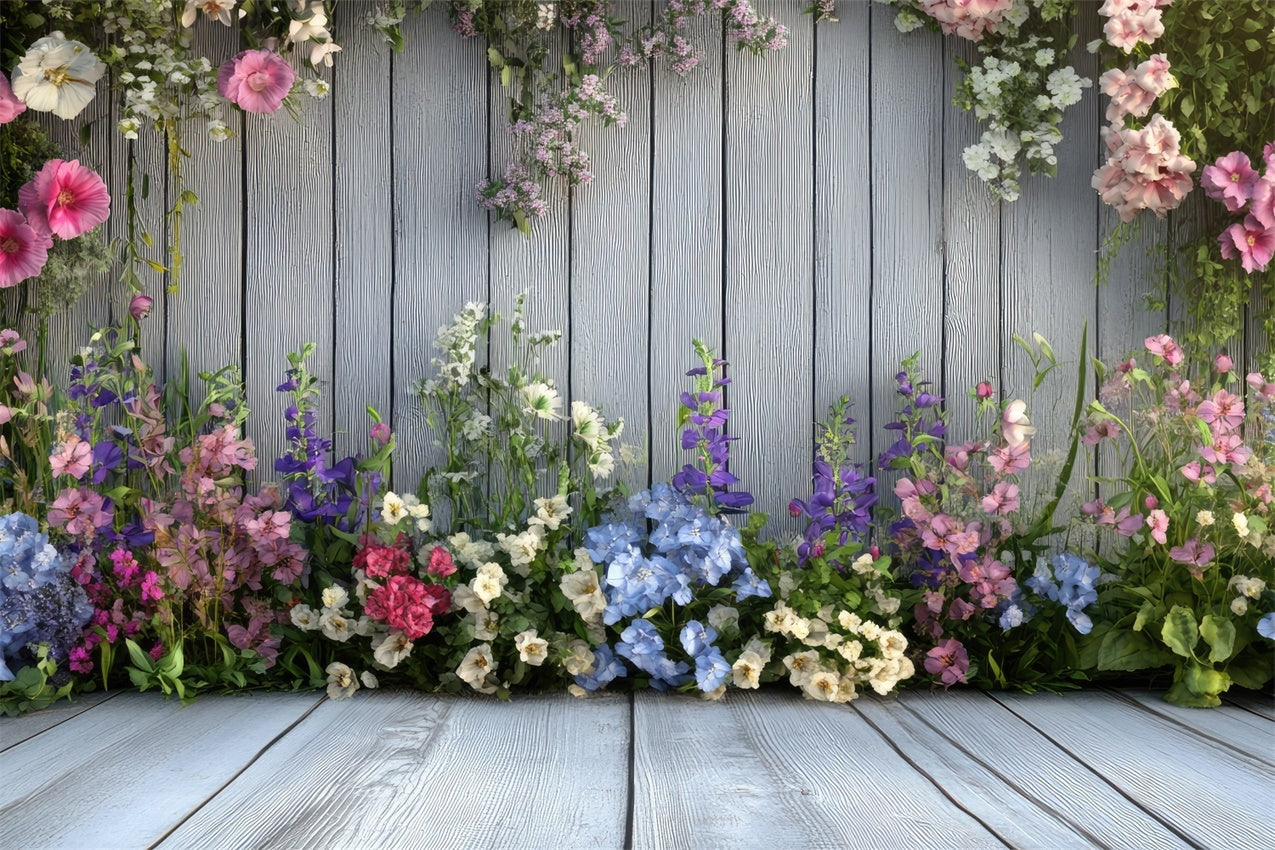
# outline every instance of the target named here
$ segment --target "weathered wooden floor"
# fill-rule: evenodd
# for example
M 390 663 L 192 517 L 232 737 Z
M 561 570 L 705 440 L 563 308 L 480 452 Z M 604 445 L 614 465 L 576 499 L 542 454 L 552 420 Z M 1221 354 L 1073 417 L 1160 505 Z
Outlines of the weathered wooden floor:
M 1154 847 L 1275 848 L 1275 708 L 1268 697 L 1246 695 L 1210 711 L 1178 709 L 1143 691 L 1087 691 L 1062 697 L 971 693 L 908 693 L 898 700 L 862 699 L 846 707 L 811 703 L 786 692 L 731 695 L 719 704 L 651 694 L 578 700 L 567 697 L 522 698 L 513 703 L 365 690 L 349 701 L 331 702 L 319 694 L 269 694 L 201 699 L 186 708 L 149 694 L 122 693 L 0 722 L 0 847 L 144 848 L 637 847 L 872 847 Z

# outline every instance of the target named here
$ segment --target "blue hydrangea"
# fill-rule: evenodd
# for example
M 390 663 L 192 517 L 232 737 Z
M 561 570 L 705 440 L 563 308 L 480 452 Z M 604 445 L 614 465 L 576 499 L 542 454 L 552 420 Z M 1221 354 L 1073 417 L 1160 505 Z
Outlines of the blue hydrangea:
M 64 662 L 92 615 L 93 608 L 84 591 L 71 577 L 69 566 L 41 532 L 35 519 L 24 514 L 16 513 L 0 517 L 0 681 L 13 680 L 15 671 L 33 662 L 35 657 L 29 648 L 42 644 L 48 644 L 50 657 L 57 662 Z
M 708 692 L 712 691 L 724 684 L 732 669 L 730 665 L 717 647 L 712 647 L 705 652 L 696 656 L 696 682 L 701 691 Z
M 625 669 L 622 661 L 617 658 L 608 645 L 604 644 L 594 648 L 594 664 L 592 672 L 574 675 L 574 682 L 587 691 L 596 691 L 603 688 L 616 678 L 624 675 Z
M 1100 569 L 1076 554 L 1064 552 L 1054 555 L 1047 563 L 1041 558 L 1033 575 L 1024 583 L 1043 598 L 1057 603 L 1065 608 L 1067 619 L 1080 634 L 1088 634 L 1092 629 L 1093 623 L 1084 610 L 1098 598 L 1096 583 L 1100 575 Z

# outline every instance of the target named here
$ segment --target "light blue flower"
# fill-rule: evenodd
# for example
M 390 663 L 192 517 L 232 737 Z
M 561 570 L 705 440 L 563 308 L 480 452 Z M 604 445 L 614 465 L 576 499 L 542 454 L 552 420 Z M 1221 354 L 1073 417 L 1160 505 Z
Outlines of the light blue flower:
M 616 649 L 617 653 L 633 661 L 637 657 L 659 653 L 664 649 L 664 642 L 653 624 L 645 619 L 637 619 L 626 628 L 621 634 L 621 642 Z
M 1268 639 L 1275 641 L 1275 611 L 1264 615 L 1258 622 L 1256 628 L 1258 634 Z
M 680 634 L 681 644 L 689 656 L 696 657 L 708 651 L 717 636 L 717 631 L 710 626 L 703 625 L 698 620 L 691 620 L 684 625 Z
M 641 536 L 636 528 L 626 523 L 609 523 L 589 528 L 585 534 L 585 547 L 595 562 L 607 562 L 623 553 L 639 541 Z
M 616 678 L 624 675 L 624 663 L 618 659 L 607 645 L 603 644 L 594 649 L 594 667 L 592 672 L 574 676 L 575 683 L 587 691 L 595 691 L 604 687 Z
M 741 600 L 752 596 L 766 598 L 772 597 L 772 591 L 767 581 L 758 577 L 749 567 L 745 567 L 732 586 L 736 593 L 736 599 Z
M 712 647 L 710 650 L 696 657 L 696 681 L 699 688 L 706 693 L 715 690 L 723 684 L 731 672 L 731 666 L 716 647 Z

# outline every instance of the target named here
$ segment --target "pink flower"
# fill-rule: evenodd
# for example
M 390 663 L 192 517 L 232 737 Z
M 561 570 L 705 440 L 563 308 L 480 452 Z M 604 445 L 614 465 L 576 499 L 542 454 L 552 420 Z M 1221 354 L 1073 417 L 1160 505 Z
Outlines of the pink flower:
M 1246 216 L 1244 222 L 1231 225 L 1218 237 L 1223 258 L 1230 259 L 1240 256 L 1242 266 L 1246 272 L 1265 271 L 1275 253 L 1275 228 L 1264 227 L 1252 214 Z
M 1113 523 L 1117 532 L 1125 537 L 1132 537 L 1142 526 L 1144 518 L 1142 514 L 1133 514 L 1131 515 L 1128 508 L 1121 508 L 1119 512 L 1113 517 Z
M 1246 384 L 1256 392 L 1258 400 L 1263 401 L 1275 401 L 1275 382 L 1266 380 L 1259 372 L 1251 372 L 1246 377 Z
M 1216 432 L 1223 433 L 1232 431 L 1240 425 L 1244 418 L 1244 406 L 1243 401 L 1240 397 L 1220 389 L 1214 396 L 1200 403 L 1196 410 L 1196 415 L 1207 424 L 1216 426 Z
M 0 288 L 7 288 L 39 274 L 47 261 L 48 242 L 40 236 L 23 215 L 12 210 L 0 209 Z
M 51 527 L 64 528 L 70 535 L 91 537 L 98 529 L 109 525 L 112 520 L 112 510 L 107 507 L 102 496 L 86 488 L 68 489 L 62 491 L 49 507 L 48 521 Z
M 1019 487 L 1015 484 L 1003 481 L 996 484 L 991 493 L 983 497 L 981 503 L 984 511 L 990 514 L 1000 513 L 1008 514 L 1018 510 L 1020 503 L 1020 494 Z
M 956 638 L 949 638 L 927 652 L 924 664 L 927 673 L 939 676 L 941 683 L 948 687 L 954 684 L 965 682 L 969 664 L 968 652 Z
M 240 106 L 244 111 L 256 113 L 273 113 L 277 111 L 290 91 L 295 78 L 295 72 L 289 64 L 277 54 L 267 50 L 244 50 L 223 64 L 218 75 L 218 90 L 225 97 Z
M 1036 433 L 1036 428 L 1031 426 L 1026 414 L 1026 403 L 1021 400 L 1014 400 L 1007 405 L 1003 411 L 1001 419 L 1002 432 L 1006 441 L 1010 448 L 1017 448 L 1026 445 L 1029 438 Z
M 0 125 L 8 123 L 24 112 L 27 108 L 27 104 L 13 93 L 9 79 L 0 73 Z
M 1211 485 L 1216 482 L 1216 470 L 1210 465 L 1206 464 L 1202 465 L 1199 461 L 1192 461 L 1179 468 L 1184 477 L 1193 482 L 1198 483 L 1202 481 L 1206 484 Z
M 108 219 L 110 212 L 110 197 L 105 182 L 95 171 L 83 166 L 77 160 L 67 161 L 56 159 L 47 162 L 32 180 L 19 189 L 19 208 L 36 231 L 42 234 L 52 234 L 64 239 L 71 239 L 84 234 Z
M 431 551 L 427 570 L 428 574 L 439 577 L 445 577 L 456 573 L 456 568 L 453 560 L 447 549 L 442 546 L 435 546 Z
M 1211 562 L 1215 555 L 1215 547 L 1210 543 L 1201 544 L 1198 539 L 1192 538 L 1182 546 L 1174 547 L 1169 550 L 1169 557 L 1175 561 L 1196 567 L 1202 567 Z
M 1194 185 L 1190 175 L 1197 165 L 1180 153 L 1180 133 L 1162 115 L 1156 114 L 1141 130 L 1113 127 L 1104 130 L 1109 156 L 1105 164 L 1096 171 L 1091 181 L 1092 187 L 1099 192 L 1103 202 L 1115 208 L 1123 221 L 1131 221 L 1141 209 L 1149 209 L 1160 218 L 1178 206 Z
M 1085 445 L 1096 445 L 1106 439 L 1115 440 L 1119 438 L 1121 432 L 1115 422 L 1110 419 L 1103 419 L 1089 426 L 1082 440 Z
M 1104 33 L 1109 44 L 1128 53 L 1140 43 L 1151 44 L 1164 33 L 1162 14 L 1153 4 L 1144 0 L 1137 2 L 1117 2 L 1117 0 L 1108 0 L 1100 10 L 1100 14 L 1109 15 L 1108 19 L 1104 26 Z
M 1201 184 L 1208 196 L 1214 200 L 1223 202 L 1229 211 L 1234 212 L 1241 210 L 1252 196 L 1259 178 L 1258 174 L 1252 167 L 1248 155 L 1240 151 L 1233 151 L 1219 159 L 1212 165 L 1204 167 L 1201 178 Z
M 1012 446 L 998 447 L 988 454 L 987 461 L 997 474 L 1011 474 L 1024 471 L 1030 467 L 1031 457 L 1028 444 L 1024 443 L 1016 447 Z
M 1226 434 L 1215 437 L 1213 445 L 1199 447 L 1199 452 L 1202 458 L 1211 463 L 1220 464 L 1231 464 L 1237 467 L 1243 465 L 1252 455 L 1252 450 L 1242 442 L 1242 437 L 1237 434 Z
M 392 434 L 389 424 L 382 422 L 378 422 L 371 427 L 369 435 L 371 439 L 382 444 L 388 444 Z
M 1181 363 L 1184 358 L 1183 350 L 1173 339 L 1166 334 L 1162 334 L 1146 338 L 1144 344 L 1147 350 L 1154 355 L 1162 358 L 1168 363 L 1175 366 Z
M 1003 19 L 1004 13 L 1013 6 L 1012 0 L 922 0 L 923 11 L 938 22 L 943 32 L 948 35 L 954 34 L 971 41 L 980 41 L 985 33 L 992 30 Z
M 144 294 L 136 294 L 131 298 L 129 306 L 129 314 L 134 320 L 139 321 L 147 317 L 153 307 L 153 298 Z
M 1266 174 L 1256 182 L 1251 196 L 1250 214 L 1262 225 L 1268 229 L 1275 228 L 1275 165 L 1268 163 Z
M 27 348 L 27 342 L 21 338 L 20 334 L 17 330 L 10 328 L 0 329 L 0 351 L 6 354 L 10 355 L 19 353 Z
M 1177 81 L 1169 72 L 1170 64 L 1164 53 L 1154 55 L 1135 68 L 1125 70 L 1113 68 L 1104 73 L 1099 81 L 1100 88 L 1111 100 L 1106 113 L 1107 120 L 1121 126 L 1125 115 L 1144 117 L 1157 97 L 1177 85 Z
M 91 454 L 91 445 L 87 442 L 80 439 L 78 435 L 72 434 L 49 458 L 51 469 L 54 476 L 68 475 L 77 480 L 81 478 L 89 471 L 92 459 Z
M 981 382 L 975 387 L 975 392 L 978 399 L 983 400 L 987 400 L 991 399 L 994 393 L 992 385 L 988 382 Z
M 1162 510 L 1157 509 L 1151 512 L 1146 520 L 1146 524 L 1150 531 L 1151 537 L 1163 546 L 1167 541 L 1167 531 L 1169 523 L 1169 519 L 1166 513 Z
M 1214 363 L 1214 370 L 1220 374 L 1227 374 L 1233 369 L 1234 365 L 1233 360 L 1224 352 L 1220 352 L 1215 356 Z

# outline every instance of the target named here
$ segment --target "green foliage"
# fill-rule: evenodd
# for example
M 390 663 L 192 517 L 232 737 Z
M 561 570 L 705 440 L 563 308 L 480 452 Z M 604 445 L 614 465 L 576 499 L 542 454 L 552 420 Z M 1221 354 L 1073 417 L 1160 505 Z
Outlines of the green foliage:
M 64 674 L 59 677 L 56 663 L 49 656 L 49 647 L 42 644 L 37 650 L 37 663 L 21 668 L 12 681 L 0 682 L 0 714 L 15 716 L 31 711 L 43 709 L 62 699 L 69 699 L 74 685 L 73 679 Z

